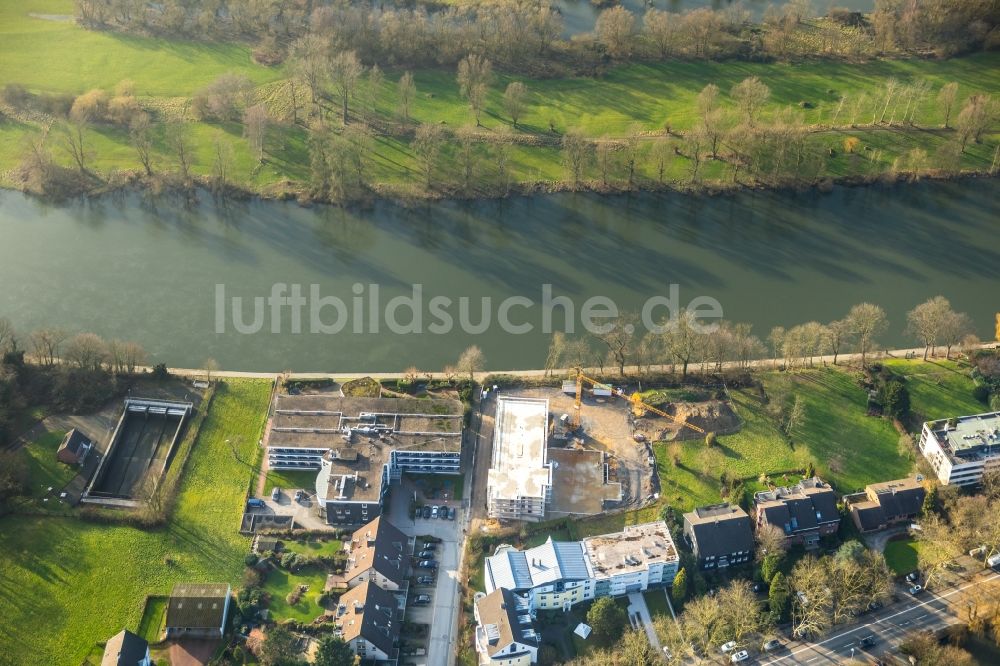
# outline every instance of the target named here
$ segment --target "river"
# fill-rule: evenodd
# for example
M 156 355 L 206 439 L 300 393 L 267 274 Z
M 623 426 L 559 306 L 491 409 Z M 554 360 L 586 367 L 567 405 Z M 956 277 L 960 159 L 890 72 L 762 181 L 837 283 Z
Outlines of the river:
M 737 4 L 748 10 L 753 20 L 760 20 L 769 5 L 782 6 L 788 0 L 743 0 L 739 2 L 732 0 L 621 0 L 620 4 L 634 13 L 639 22 L 648 7 L 675 12 L 682 12 L 703 7 L 709 7 L 717 10 L 726 8 Z M 552 5 L 562 13 L 564 27 L 564 37 L 593 31 L 597 17 L 604 8 L 596 6 L 588 0 L 553 0 Z M 874 0 L 839 0 L 835 2 L 813 2 L 811 6 L 814 14 L 824 14 L 832 7 L 841 7 L 856 11 L 871 12 L 874 8 Z
M 699 296 L 717 299 L 727 320 L 752 322 L 763 339 L 772 326 L 841 317 L 853 303 L 868 300 L 884 306 L 892 324 L 880 341 L 890 345 L 914 345 L 903 333 L 906 311 L 932 295 L 942 294 L 975 319 L 980 336 L 991 339 L 994 314 L 1000 307 L 1000 180 L 969 180 L 801 193 L 751 192 L 715 197 L 656 194 L 608 197 L 564 194 L 497 201 L 431 203 L 408 209 L 385 201 L 361 211 L 257 201 L 218 205 L 204 192 L 194 207 L 170 197 L 152 199 L 138 193 L 52 206 L 14 191 L 0 191 L 0 312 L 23 331 L 49 326 L 138 341 L 158 363 L 196 368 L 209 356 L 230 370 L 398 371 L 412 365 L 435 371 L 452 362 L 467 345 L 480 344 L 492 369 L 526 369 L 543 365 L 549 336 L 542 332 L 543 285 L 550 283 L 552 296 L 569 296 L 578 335 L 587 298 L 606 295 L 622 310 L 637 310 L 653 296 L 670 296 L 670 284 L 677 285 L 680 307 Z M 270 307 L 262 302 L 260 332 L 238 333 L 237 325 L 253 324 L 253 298 L 270 296 L 275 284 L 299 285 L 305 301 L 296 333 L 291 305 L 278 309 L 273 333 Z M 421 333 L 392 333 L 382 312 L 392 297 L 413 294 L 412 284 L 421 284 Z M 461 297 L 470 297 L 469 324 L 480 322 L 481 297 L 491 297 L 492 325 L 479 335 L 459 323 Z M 515 295 L 531 300 L 530 308 L 516 301 L 508 312 L 511 324 L 532 324 L 530 333 L 505 332 L 496 322 L 500 303 Z M 444 325 L 429 307 L 433 297 L 454 299 L 446 311 L 457 322 L 449 333 L 433 333 Z M 409 326 L 412 314 L 404 303 L 392 321 Z M 565 308 L 551 307 L 554 328 L 563 328 Z M 233 318 L 233 297 L 241 297 L 240 318 Z M 346 312 L 320 299 L 340 298 Z M 377 329 L 367 319 L 375 312 Z

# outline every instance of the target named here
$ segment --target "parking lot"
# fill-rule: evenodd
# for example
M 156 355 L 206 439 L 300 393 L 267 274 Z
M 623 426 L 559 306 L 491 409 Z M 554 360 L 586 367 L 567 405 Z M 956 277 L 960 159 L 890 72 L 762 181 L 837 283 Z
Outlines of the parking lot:
M 334 528 L 318 515 L 315 498 L 310 494 L 308 489 L 282 488 L 280 494 L 275 500 L 270 494 L 265 497 L 261 497 L 262 507 L 247 507 L 247 513 L 280 516 L 291 516 L 298 528 L 310 530 L 333 530 Z M 296 490 L 303 490 L 304 496 L 301 500 L 295 501 Z
M 460 611 L 459 594 L 459 562 L 462 521 L 464 517 L 461 501 L 428 500 L 440 506 L 447 506 L 457 510 L 456 520 L 410 517 L 409 510 L 416 488 L 405 477 L 401 484 L 392 488 L 387 512 L 390 522 L 409 536 L 417 537 L 417 547 L 421 544 L 420 536 L 431 536 L 442 540 L 435 549 L 438 566 L 436 570 L 414 567 L 410 595 L 410 605 L 407 609 L 406 622 L 429 624 L 429 634 L 425 656 L 401 656 L 401 664 L 412 663 L 421 666 L 445 666 L 450 663 L 450 656 L 456 637 L 457 616 Z M 412 605 L 412 601 L 421 593 L 431 596 L 427 605 Z M 422 576 L 433 576 L 433 585 L 417 584 L 416 579 Z

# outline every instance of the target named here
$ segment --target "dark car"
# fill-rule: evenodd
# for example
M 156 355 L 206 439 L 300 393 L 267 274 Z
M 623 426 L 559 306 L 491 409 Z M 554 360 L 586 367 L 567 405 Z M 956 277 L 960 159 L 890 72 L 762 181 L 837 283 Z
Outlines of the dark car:
M 455 520 L 457 512 L 455 508 L 451 507 L 453 508 L 448 509 L 448 519 L 451 520 Z
M 418 564 L 418 568 L 434 569 L 438 568 L 438 563 L 434 560 L 427 559 L 429 560 L 421 560 Z
M 413 601 L 413 605 L 426 605 L 430 603 L 431 599 L 430 595 L 424 594 L 420 594 L 415 597 Z
M 429 506 L 424 506 L 422 512 L 422 517 L 428 520 L 431 516 L 431 507 Z
M 420 546 L 420 550 L 433 550 L 437 548 L 438 544 L 435 542 L 425 542 Z
M 419 552 L 417 556 L 419 559 L 423 559 L 432 558 L 435 556 L 435 552 L 432 550 L 424 550 Z
M 859 641 L 859 645 L 862 649 L 867 648 L 874 646 L 877 641 L 876 635 L 868 635 L 863 637 Z
M 919 571 L 914 571 L 906 575 L 906 580 L 914 583 L 918 581 L 920 577 Z
M 433 585 L 434 581 L 432 576 L 424 575 L 426 576 L 419 576 L 417 579 L 417 584 L 422 585 Z

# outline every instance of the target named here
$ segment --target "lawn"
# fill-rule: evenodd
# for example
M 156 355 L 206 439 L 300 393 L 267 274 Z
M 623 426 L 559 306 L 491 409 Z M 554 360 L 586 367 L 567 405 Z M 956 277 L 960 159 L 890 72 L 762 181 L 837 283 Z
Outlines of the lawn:
M 56 494 L 76 476 L 79 470 L 78 466 L 67 465 L 56 460 L 56 452 L 66 433 L 62 432 L 48 432 L 26 446 L 22 449 L 27 460 L 32 496 L 37 498 L 47 495 L 47 490 L 50 486 Z
M 939 419 L 988 411 L 988 407 L 971 396 L 975 384 L 970 375 L 970 367 L 951 361 L 933 358 L 926 362 L 918 360 L 889 359 L 883 363 L 894 372 L 905 376 L 911 403 L 911 410 L 916 422 Z
M 849 371 L 827 367 L 788 373 L 771 373 L 764 376 L 764 384 L 772 402 L 783 400 L 790 406 L 796 397 L 801 397 L 805 415 L 802 423 L 792 428 L 791 437 L 796 450 L 805 450 L 807 458 L 814 462 L 818 474 L 841 493 L 854 492 L 873 482 L 904 477 L 912 471 L 912 462 L 899 451 L 899 435 L 889 420 L 866 416 L 867 397 Z
M 294 552 L 314 557 L 332 557 L 338 553 L 343 551 L 343 543 L 335 539 L 328 540 L 310 539 L 307 541 L 287 541 L 283 542 L 283 547 L 284 551 Z
M 283 569 L 274 569 L 269 574 L 263 586 L 264 591 L 270 595 L 269 610 L 275 620 L 293 619 L 307 624 L 326 611 L 317 602 L 318 596 L 323 593 L 327 577 L 326 573 L 317 569 L 305 569 L 296 574 L 291 574 Z M 296 604 L 290 606 L 285 599 L 298 585 L 307 585 L 308 589 Z
M 257 447 L 270 394 L 270 382 L 257 380 L 228 380 L 219 385 L 185 468 L 176 508 L 168 526 L 153 531 L 60 518 L 8 516 L 0 519 L 0 605 L 4 610 L 4 631 L 0 633 L 0 653 L 15 664 L 80 664 L 95 645 L 126 627 L 137 631 L 143 616 L 145 595 L 166 595 L 176 582 L 194 581 L 239 583 L 249 543 L 237 530 L 247 487 L 258 455 Z
M 884 553 L 887 565 L 898 575 L 903 575 L 911 572 L 917 569 L 918 563 L 918 553 L 920 545 L 917 541 L 912 538 L 908 537 L 904 539 L 889 541 L 886 546 Z
M 168 600 L 168 596 L 152 596 L 147 599 L 146 605 L 136 633 L 143 638 L 149 643 L 157 643 L 160 639 L 161 631 L 164 626 Z
M 643 593 L 648 610 L 652 619 L 655 619 L 660 616 L 670 617 L 670 613 L 664 588 L 658 588 L 647 591 Z
M 278 487 L 285 491 L 299 489 L 304 489 L 307 493 L 311 494 L 315 493 L 316 478 L 319 471 L 275 470 L 268 470 L 265 485 L 265 495 L 269 496 L 273 488 Z
M 499 73 L 490 89 L 480 131 L 489 134 L 512 125 L 501 103 L 504 87 L 516 78 L 528 85 L 529 99 L 517 132 L 534 136 L 534 145 L 512 145 L 507 173 L 514 182 L 558 181 L 567 178 L 555 141 L 571 127 L 593 137 L 620 137 L 633 130 L 658 131 L 667 125 L 682 132 L 697 122 L 695 97 L 708 82 L 720 86 L 722 106 L 730 108 L 729 89 L 745 77 L 758 75 L 771 89 L 771 99 L 762 112 L 765 119 L 790 106 L 810 125 L 831 125 L 845 95 L 850 108 L 856 98 L 866 100 L 856 121 L 871 122 L 871 113 L 890 77 L 904 83 L 926 79 L 934 88 L 919 106 L 917 122 L 925 127 L 939 125 L 943 119 L 933 94 L 946 82 L 958 82 L 960 101 L 974 92 L 1000 93 L 1000 53 L 985 53 L 945 60 L 880 60 L 864 63 L 817 60 L 800 63 L 698 62 L 673 61 L 616 66 L 595 78 L 532 79 Z M 257 87 L 253 99 L 265 103 L 275 120 L 264 164 L 256 164 L 237 122 L 189 122 L 195 174 L 211 174 L 217 136 L 233 146 L 233 180 L 257 191 L 285 181 L 304 182 L 310 174 L 305 130 L 291 123 L 291 97 L 285 66 L 267 67 L 253 63 L 247 45 L 211 44 L 85 30 L 71 21 L 36 18 L 28 14 L 65 15 L 73 13 L 70 0 L 30 0 L 0 6 L 0 84 L 21 83 L 33 90 L 78 94 L 96 86 L 109 91 L 122 79 L 134 80 L 137 96 L 150 107 L 179 111 L 197 90 L 224 72 L 244 73 Z M 953 133 L 894 129 L 831 131 L 810 138 L 825 156 L 824 171 L 831 176 L 864 175 L 871 171 L 870 157 L 883 169 L 914 147 L 933 154 Z M 415 122 L 442 123 L 452 130 L 474 122 L 466 102 L 460 97 L 454 70 L 432 69 L 414 72 L 417 91 L 410 114 Z M 383 135 L 374 140 L 367 180 L 404 189 L 422 187 L 420 169 L 408 139 Z M 139 169 L 125 130 L 103 126 L 86 131 L 94 170 Z M 0 175 L 19 163 L 26 137 L 42 130 L 34 121 L 0 123 Z M 390 68 L 376 95 L 376 113 L 384 120 L 395 119 L 398 79 L 404 72 Z M 963 159 L 966 167 L 987 169 L 997 137 L 994 132 L 981 144 L 970 144 Z M 453 183 L 461 180 L 454 144 L 444 147 L 438 179 Z M 153 153 L 156 171 L 176 168 L 158 127 Z M 666 177 L 677 182 L 688 179 L 689 160 L 680 156 L 667 164 Z M 702 169 L 706 180 L 727 179 L 729 168 L 722 160 L 707 160 Z M 648 141 L 639 148 L 638 172 L 645 178 L 655 178 Z M 482 149 L 477 170 L 481 181 L 494 179 L 495 166 Z M 868 150 L 849 155 L 840 148 L 847 135 L 856 136 Z M 356 93 L 354 114 L 372 98 L 363 79 Z M 70 164 L 54 135 L 50 140 L 57 161 Z M 849 111 L 839 111 L 838 126 L 849 124 Z M 591 164 L 584 177 L 597 178 L 597 168 Z
M 872 482 L 905 476 L 911 471 L 912 463 L 899 449 L 899 436 L 889 420 L 866 416 L 866 395 L 849 373 L 838 368 L 826 367 L 784 373 L 770 372 L 760 374 L 768 397 L 767 405 L 753 392 L 746 390 L 731 391 L 732 405 L 745 423 L 736 434 L 719 436 L 715 447 L 709 448 L 700 440 L 677 443 L 658 443 L 654 445 L 663 499 L 677 509 L 687 511 L 697 506 L 721 501 L 720 477 L 723 471 L 732 479 L 742 479 L 749 490 L 761 487 L 757 479 L 763 472 L 776 484 L 794 483 L 799 477 L 793 471 L 803 469 L 812 461 L 818 474 L 839 492 L 851 492 Z M 786 437 L 780 429 L 781 407 L 790 408 L 798 396 L 805 415 Z M 679 465 L 673 463 L 675 451 L 679 458 Z
M 433 499 L 444 499 L 443 493 L 447 493 L 447 500 L 464 499 L 464 474 L 456 475 L 443 475 L 429 474 L 407 473 L 407 477 L 413 481 L 425 493 L 433 493 Z

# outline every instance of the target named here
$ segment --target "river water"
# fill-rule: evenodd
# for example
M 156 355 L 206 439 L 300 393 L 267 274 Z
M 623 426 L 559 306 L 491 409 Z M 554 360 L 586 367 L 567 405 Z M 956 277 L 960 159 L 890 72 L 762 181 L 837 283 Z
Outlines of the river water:
M 752 322 L 761 338 L 774 326 L 841 317 L 853 303 L 868 300 L 884 306 L 892 323 L 882 343 L 913 345 L 903 334 L 907 309 L 940 293 L 974 318 L 982 338 L 992 337 L 994 314 L 1000 307 L 1000 180 L 977 180 L 887 187 L 837 188 L 831 193 L 743 193 L 721 197 L 650 194 L 608 197 L 568 194 L 479 202 L 442 202 L 406 208 L 385 201 L 362 211 L 258 201 L 219 205 L 203 192 L 197 205 L 136 194 L 52 206 L 13 191 L 0 192 L 0 313 L 24 331 L 48 325 L 139 341 L 154 359 L 174 366 L 197 367 L 209 356 L 232 370 L 397 371 L 412 365 L 434 371 L 453 361 L 468 344 L 480 344 L 492 369 L 529 369 L 543 364 L 549 337 L 543 331 L 544 287 L 571 300 L 576 333 L 580 333 L 585 302 L 594 295 L 606 296 L 623 310 L 637 310 L 653 296 L 669 297 L 676 284 L 678 306 L 698 297 L 716 298 L 728 320 Z M 422 284 L 420 333 L 392 332 L 390 322 L 414 328 L 408 304 L 396 308 L 392 321 L 382 313 L 392 297 L 413 294 L 413 284 Z M 300 287 L 306 306 L 269 308 L 274 284 Z M 531 333 L 506 332 L 497 322 L 499 304 L 515 295 L 531 301 L 531 307 L 515 302 L 507 312 L 511 324 L 532 324 Z M 566 308 L 550 306 L 553 328 L 564 328 Z M 484 333 L 470 332 L 486 309 L 492 321 Z M 254 329 L 254 297 L 260 297 L 261 325 L 256 333 L 238 332 Z M 432 311 L 432 298 L 452 298 L 451 305 Z M 467 325 L 461 323 L 461 297 L 469 297 Z M 448 333 L 443 330 L 442 309 L 456 322 Z M 344 303 L 343 312 L 329 302 L 336 297 Z M 233 297 L 243 298 L 236 319 Z M 298 333 L 291 311 L 300 310 Z
M 748 10 L 753 19 L 760 20 L 769 5 L 779 6 L 786 4 L 786 0 L 621 0 L 620 4 L 634 13 L 641 25 L 641 17 L 649 7 L 674 12 L 682 12 L 703 7 L 720 10 L 737 4 Z M 555 0 L 551 3 L 562 13 L 565 37 L 593 31 L 597 17 L 604 8 L 596 6 L 588 0 Z M 812 2 L 811 6 L 814 14 L 824 14 L 832 7 L 841 7 L 856 11 L 871 12 L 874 8 L 874 0 L 837 0 L 833 2 L 822 0 Z

